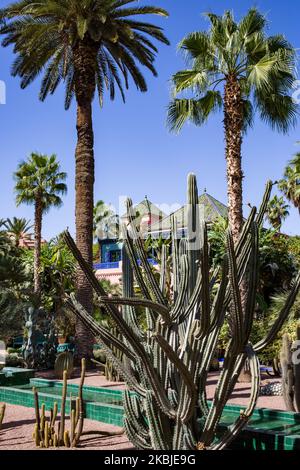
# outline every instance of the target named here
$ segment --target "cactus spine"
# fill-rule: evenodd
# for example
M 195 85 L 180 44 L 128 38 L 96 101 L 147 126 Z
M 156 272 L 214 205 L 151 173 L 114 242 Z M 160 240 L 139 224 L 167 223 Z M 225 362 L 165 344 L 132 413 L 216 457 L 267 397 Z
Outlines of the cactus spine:
M 124 244 L 127 254 L 123 259 L 123 298 L 109 298 L 90 267 L 84 260 L 69 232 L 65 232 L 65 239 L 103 306 L 120 333 L 121 339 L 115 337 L 112 333 L 95 322 L 73 295 L 67 300 L 68 306 L 93 334 L 98 337 L 104 351 L 129 387 L 124 393 L 125 422 L 124 427 L 128 437 L 137 448 L 158 450 L 223 449 L 242 431 L 253 411 L 258 397 L 260 376 L 257 354 L 273 340 L 281 328 L 300 289 L 300 273 L 297 278 L 282 310 L 267 336 L 253 346 L 249 341 L 255 310 L 258 276 L 258 229 L 262 223 L 273 184 L 268 183 L 262 205 L 259 212 L 254 207 L 238 241 L 235 245 L 229 229 L 227 239 L 227 250 L 221 267 L 212 272 L 209 260 L 209 248 L 206 225 L 200 220 L 198 203 L 196 177 L 190 174 L 188 182 L 188 238 L 177 243 L 176 220 L 172 219 L 173 294 L 169 300 L 163 292 L 163 278 L 159 283 L 149 264 L 142 240 L 134 224 L 131 200 L 127 203 L 129 226 L 122 226 Z M 225 406 L 235 386 L 246 359 L 251 371 L 252 387 L 248 406 L 225 435 L 218 437 L 217 429 Z M 223 367 L 212 405 L 208 407 L 205 391 L 208 371 L 215 352 L 219 335 L 226 318 L 229 318 L 233 334 L 228 346 Z M 147 328 L 145 333 L 140 330 L 138 322 L 138 311 L 141 307 L 146 310 Z M 240 286 L 246 276 L 247 293 L 245 301 L 241 302 Z M 139 286 L 143 298 L 134 297 L 133 277 Z M 114 353 L 114 347 L 122 352 L 125 360 L 121 361 Z M 124 311 L 122 316 L 119 310 L 120 305 Z
M 40 410 L 39 405 L 39 398 L 37 389 L 33 388 L 35 407 L 36 422 L 34 427 L 33 438 L 37 447 L 43 448 L 56 447 L 77 447 L 83 432 L 84 420 L 84 413 L 83 390 L 86 368 L 85 359 L 82 359 L 81 366 L 81 378 L 78 392 L 78 396 L 76 399 L 76 409 L 71 408 L 72 403 L 70 399 L 71 427 L 70 431 L 65 428 L 66 398 L 67 400 L 67 371 L 64 371 L 63 376 L 62 398 L 61 405 L 60 419 L 57 423 L 58 405 L 55 401 L 53 408 L 50 411 L 50 415 L 49 420 L 46 416 L 45 406 L 43 403 Z

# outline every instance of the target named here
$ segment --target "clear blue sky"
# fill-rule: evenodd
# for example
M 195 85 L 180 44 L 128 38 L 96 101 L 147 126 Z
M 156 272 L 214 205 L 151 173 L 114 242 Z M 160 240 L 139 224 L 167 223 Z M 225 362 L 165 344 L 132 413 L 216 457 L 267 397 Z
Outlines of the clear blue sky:
M 177 44 L 187 32 L 207 29 L 207 23 L 201 13 L 209 11 L 221 13 L 226 9 L 233 9 L 238 18 L 254 5 L 267 14 L 270 22 L 269 33 L 284 33 L 296 48 L 300 48 L 300 33 L 299 29 L 300 3 L 294 0 L 277 1 L 271 0 L 262 0 L 255 2 L 247 0 L 147 0 L 141 3 L 161 5 L 170 12 L 170 19 L 152 19 L 164 26 L 166 34 L 171 42 L 171 47 L 161 46 L 156 65 L 160 75 L 156 79 L 147 74 L 149 89 L 147 94 L 138 93 L 132 85 L 125 106 L 118 97 L 112 104 L 107 98 L 104 108 L 100 109 L 95 100 L 94 119 L 96 170 L 95 197 L 117 206 L 119 195 L 130 195 L 136 203 L 147 195 L 154 202 L 162 204 L 185 203 L 187 173 L 191 171 L 197 174 L 200 192 L 206 187 L 208 192 L 221 201 L 226 202 L 226 189 L 223 128 L 221 115 L 213 117 L 205 127 L 199 129 L 188 125 L 178 137 L 169 133 L 165 125 L 166 109 L 170 95 L 170 76 L 184 65 L 182 59 L 176 50 Z M 10 76 L 10 68 L 13 58 L 12 49 L 0 49 L 0 80 L 5 80 L 7 87 L 7 104 L 0 107 L 1 170 L 0 175 L 0 217 L 22 216 L 33 219 L 33 209 L 25 206 L 15 208 L 12 175 L 19 161 L 33 151 L 57 154 L 63 168 L 68 174 L 69 192 L 60 211 L 53 209 L 44 219 L 43 236 L 48 239 L 67 227 L 74 231 L 74 151 L 76 140 L 74 107 L 67 112 L 63 108 L 63 87 L 54 95 L 41 104 L 38 99 L 39 80 L 25 90 L 20 89 L 19 80 Z M 283 136 L 273 132 L 257 118 L 254 129 L 245 138 L 243 149 L 243 165 L 245 174 L 244 193 L 244 203 L 259 204 L 266 180 L 280 178 L 285 164 L 298 149 L 295 142 L 300 140 L 300 125 L 288 135 Z M 286 232 L 292 234 L 300 233 L 299 216 L 295 210 L 291 210 L 291 215 L 284 226 Z M 1 0 L 1 6 L 11 2 Z

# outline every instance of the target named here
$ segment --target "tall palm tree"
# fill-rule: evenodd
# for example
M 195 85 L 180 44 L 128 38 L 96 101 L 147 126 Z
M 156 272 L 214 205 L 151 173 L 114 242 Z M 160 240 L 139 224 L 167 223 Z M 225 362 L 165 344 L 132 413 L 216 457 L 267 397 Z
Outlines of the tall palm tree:
M 67 188 L 65 182 L 67 174 L 60 170 L 60 165 L 55 155 L 48 156 L 36 153 L 32 153 L 27 160 L 20 163 L 17 170 L 14 175 L 16 181 L 15 188 L 17 205 L 23 203 L 33 205 L 35 210 L 34 221 L 34 235 L 35 239 L 34 252 L 34 292 L 37 298 L 40 299 L 41 289 L 40 264 L 41 248 L 42 216 L 52 207 L 60 207 L 62 204 L 61 196 L 67 193 Z
M 285 196 L 298 210 L 300 215 L 300 153 L 297 153 L 293 159 L 289 163 L 285 169 L 284 178 L 279 182 L 278 186 Z
M 171 129 L 179 131 L 187 120 L 199 126 L 203 125 L 212 113 L 223 109 L 226 149 L 229 221 L 235 241 L 238 239 L 243 222 L 243 204 L 242 189 L 243 175 L 241 158 L 243 135 L 248 126 L 252 125 L 255 112 L 259 113 L 261 119 L 277 130 L 285 132 L 296 122 L 297 108 L 290 95 L 295 73 L 295 51 L 282 35 L 267 37 L 265 33 L 266 18 L 253 7 L 240 22 L 236 22 L 231 12 L 227 11 L 222 17 L 211 13 L 206 15 L 210 22 L 210 30 L 206 32 L 194 32 L 185 37 L 179 46 L 187 61 L 189 69 L 177 72 L 173 77 L 175 98 L 169 105 L 168 122 Z M 183 92 L 189 93 L 188 97 L 176 97 Z
M 97 89 L 101 107 L 104 93 L 107 88 L 112 100 L 115 96 L 115 89 L 118 88 L 124 101 L 125 97 L 124 89 L 129 87 L 130 77 L 139 91 L 147 92 L 147 85 L 137 63 L 157 75 L 154 65 L 157 49 L 151 40 L 152 38 L 166 44 L 169 44 L 160 27 L 140 20 L 141 15 L 169 15 L 164 9 L 151 6 L 141 6 L 137 0 L 41 0 L 37 2 L 33 0 L 19 0 L 1 11 L 1 15 L 7 23 L 0 31 L 6 36 L 3 42 L 4 46 L 12 44 L 17 55 L 12 71 L 13 75 L 20 76 L 22 89 L 26 87 L 43 71 L 43 76 L 40 97 L 43 101 L 48 94 L 53 94 L 60 82 L 64 81 L 66 88 L 65 108 L 68 109 L 74 96 L 77 103 L 77 145 L 75 154 L 76 168 L 76 237 L 77 245 L 86 261 L 92 266 L 94 182 L 94 140 L 92 120 L 92 103 Z M 77 278 L 77 298 L 88 312 L 92 313 L 92 289 L 80 269 Z M 77 336 L 79 355 L 91 355 L 91 348 L 87 331 L 82 325 L 78 323 Z
M 27 235 L 28 236 L 30 231 L 32 227 L 31 222 L 27 220 L 24 218 L 19 218 L 13 217 L 13 219 L 7 219 L 4 223 L 5 226 L 9 234 L 14 240 L 16 246 L 19 247 L 20 241 L 22 237 Z
M 275 230 L 280 231 L 283 222 L 289 215 L 289 205 L 285 201 L 283 197 L 278 197 L 276 194 L 269 202 L 267 207 L 266 218 L 270 224 Z

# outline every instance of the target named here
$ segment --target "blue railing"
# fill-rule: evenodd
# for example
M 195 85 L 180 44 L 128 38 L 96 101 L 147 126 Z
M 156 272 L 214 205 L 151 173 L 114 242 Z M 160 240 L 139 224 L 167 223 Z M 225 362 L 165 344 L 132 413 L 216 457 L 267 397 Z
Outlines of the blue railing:
M 98 270 L 103 269 L 118 269 L 119 267 L 119 262 L 106 262 L 108 263 L 104 263 L 94 264 L 94 269 Z
M 114 269 L 118 269 L 119 267 L 119 262 L 105 262 L 107 263 L 102 263 L 94 264 L 94 269 L 97 270 Z M 158 264 L 157 261 L 151 258 L 149 259 L 148 260 L 149 264 L 153 265 L 154 266 Z M 140 265 L 141 264 L 140 260 L 138 260 L 138 264 Z

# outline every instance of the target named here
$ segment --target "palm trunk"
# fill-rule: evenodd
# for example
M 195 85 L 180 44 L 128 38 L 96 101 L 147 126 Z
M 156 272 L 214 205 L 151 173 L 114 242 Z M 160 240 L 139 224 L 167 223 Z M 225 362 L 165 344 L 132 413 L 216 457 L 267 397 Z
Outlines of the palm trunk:
M 43 211 L 42 202 L 40 197 L 38 197 L 35 202 L 34 237 L 34 293 L 38 301 L 40 300 L 41 292 L 41 279 L 40 268 L 41 260 L 40 262 L 41 256 L 41 242 L 42 220 L 42 215 Z
M 242 95 L 240 85 L 235 76 L 228 76 L 225 87 L 224 124 L 225 129 L 226 147 L 227 175 L 228 205 L 228 213 L 229 221 L 235 244 L 239 238 L 243 223 L 243 203 L 242 186 L 243 182 L 242 161 L 241 153 L 242 141 L 243 116 Z
M 229 225 L 232 232 L 234 243 L 238 243 L 243 224 L 243 183 L 242 156 L 241 152 L 242 148 L 242 133 L 244 117 L 243 113 L 242 94 L 239 82 L 235 76 L 229 75 L 226 80 L 224 102 L 225 102 L 224 109 L 224 121 L 226 144 L 227 178 L 228 204 L 228 211 Z M 239 382 L 251 382 L 251 377 L 249 369 L 246 365 L 240 373 Z M 245 306 L 247 291 L 247 283 L 245 278 L 240 285 L 240 290 L 242 305 Z M 229 321 L 230 331 L 231 326 Z
M 77 103 L 77 144 L 75 156 L 76 160 L 76 176 L 75 180 L 76 196 L 76 243 L 82 255 L 88 264 L 92 267 L 93 261 L 93 216 L 94 194 L 94 140 L 92 118 L 92 102 L 95 90 L 95 70 L 94 65 L 96 57 L 94 46 L 85 41 L 77 44 L 73 51 L 74 57 L 75 81 L 75 88 Z M 92 355 L 93 341 L 93 337 L 82 323 L 77 320 L 76 329 L 76 339 L 78 359 L 85 358 L 88 360 Z M 93 308 L 93 291 L 84 274 L 80 268 L 77 272 L 77 299 L 90 314 L 92 314 Z

